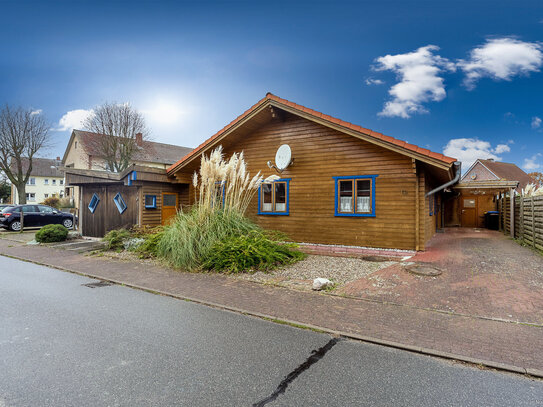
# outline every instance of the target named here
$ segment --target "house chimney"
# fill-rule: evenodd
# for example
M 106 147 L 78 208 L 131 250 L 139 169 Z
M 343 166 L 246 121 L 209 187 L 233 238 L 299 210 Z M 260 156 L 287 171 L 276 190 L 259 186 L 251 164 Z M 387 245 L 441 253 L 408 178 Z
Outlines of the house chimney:
M 143 147 L 143 137 L 142 133 L 137 133 L 136 136 L 136 145 L 140 147 Z

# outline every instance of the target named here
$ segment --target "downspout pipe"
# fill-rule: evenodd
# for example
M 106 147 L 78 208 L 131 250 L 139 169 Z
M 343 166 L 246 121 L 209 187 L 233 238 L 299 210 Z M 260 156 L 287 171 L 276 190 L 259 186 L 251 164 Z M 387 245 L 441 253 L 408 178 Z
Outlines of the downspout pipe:
M 460 180 L 461 174 L 461 163 L 460 161 L 456 161 L 455 163 L 454 161 L 455 171 L 455 178 L 450 181 L 432 190 L 425 194 L 425 198 L 436 193 L 450 186 L 455 184 Z

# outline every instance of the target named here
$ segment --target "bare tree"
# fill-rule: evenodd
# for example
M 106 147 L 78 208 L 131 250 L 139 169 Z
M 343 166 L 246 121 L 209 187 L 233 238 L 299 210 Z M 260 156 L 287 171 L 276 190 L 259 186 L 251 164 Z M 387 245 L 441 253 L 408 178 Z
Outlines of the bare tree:
M 45 118 L 38 112 L 20 107 L 16 108 L 12 108 L 7 104 L 0 112 L 0 168 L 18 191 L 19 203 L 23 204 L 26 203 L 26 191 L 25 186 L 32 172 L 32 161 L 36 153 L 41 149 L 48 146 L 49 140 L 49 124 Z
M 94 114 L 92 114 L 82 123 L 86 130 L 99 134 L 93 141 L 95 149 L 105 161 L 107 170 L 115 172 L 121 172 L 129 166 L 134 155 L 142 141 L 149 138 L 148 131 L 142 114 L 140 113 L 129 104 L 106 103 L 94 109 Z

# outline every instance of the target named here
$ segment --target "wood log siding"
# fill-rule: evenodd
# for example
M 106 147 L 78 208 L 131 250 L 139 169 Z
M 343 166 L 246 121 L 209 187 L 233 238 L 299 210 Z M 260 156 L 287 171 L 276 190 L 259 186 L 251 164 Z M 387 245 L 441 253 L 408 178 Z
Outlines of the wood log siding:
M 299 242 L 352 245 L 388 248 L 417 249 L 417 233 L 419 233 L 419 249 L 424 249 L 424 243 L 436 229 L 428 229 L 433 219 L 428 220 L 428 203 L 423 194 L 429 186 L 423 175 L 419 175 L 419 190 L 417 191 L 417 170 L 410 158 L 298 117 L 289 116 L 283 121 L 278 120 L 268 124 L 248 135 L 242 140 L 230 145 L 225 144 L 224 154 L 228 157 L 234 152 L 243 152 L 252 176 L 259 171 L 265 176 L 275 173 L 266 164 L 270 159 L 273 163 L 277 148 L 282 144 L 290 144 L 295 162 L 281 174 L 281 178 L 290 178 L 289 208 L 291 213 L 287 216 L 257 215 L 257 194 L 249 207 L 248 216 L 265 228 L 279 230 L 285 233 L 292 239 Z M 334 217 L 335 193 L 334 176 L 374 175 L 378 175 L 375 181 L 376 217 Z M 416 228 L 417 192 L 419 197 L 420 225 Z M 189 179 L 190 174 L 188 168 L 185 173 L 177 174 L 177 179 Z M 189 201 L 194 203 L 194 190 L 190 184 Z
M 183 208 L 189 204 L 188 185 L 165 184 L 151 183 L 146 183 L 141 185 L 140 190 L 140 195 L 141 225 L 156 226 L 161 225 L 162 203 L 162 193 L 177 193 L 178 197 L 177 201 L 180 208 Z M 156 208 L 150 209 L 145 208 L 144 201 L 146 195 L 156 195 Z

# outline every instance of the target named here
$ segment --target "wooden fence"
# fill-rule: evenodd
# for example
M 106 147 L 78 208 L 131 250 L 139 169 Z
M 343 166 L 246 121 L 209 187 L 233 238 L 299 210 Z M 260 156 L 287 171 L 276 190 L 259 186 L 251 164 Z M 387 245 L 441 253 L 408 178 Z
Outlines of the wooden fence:
M 543 196 L 531 197 L 522 197 L 518 196 L 514 198 L 513 215 L 514 220 L 513 225 L 513 233 L 511 233 L 511 202 L 509 196 L 505 196 L 498 199 L 498 208 L 500 212 L 500 228 L 503 232 L 523 241 L 523 242 L 543 251 Z

